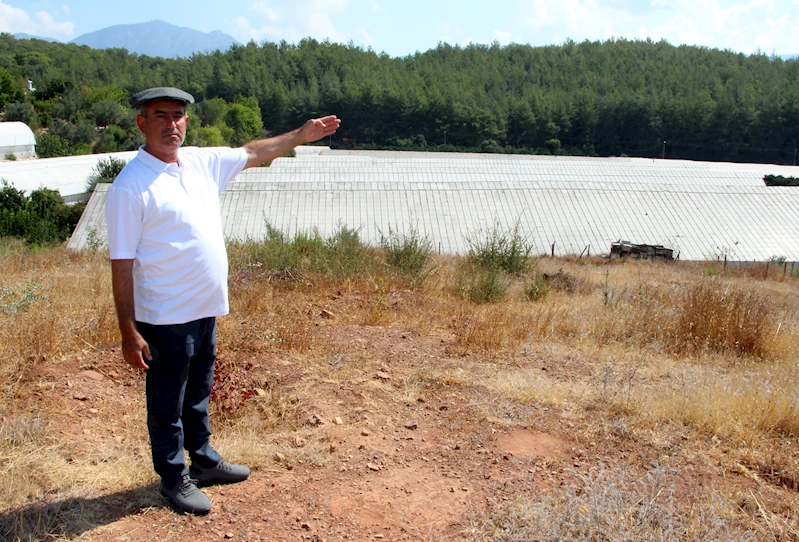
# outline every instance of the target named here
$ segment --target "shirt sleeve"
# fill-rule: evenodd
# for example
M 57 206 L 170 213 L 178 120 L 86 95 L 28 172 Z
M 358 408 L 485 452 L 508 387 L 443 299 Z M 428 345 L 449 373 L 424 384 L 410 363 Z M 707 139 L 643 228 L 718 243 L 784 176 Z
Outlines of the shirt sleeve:
M 124 259 L 135 259 L 141 238 L 143 226 L 143 202 L 128 191 L 117 186 L 112 186 L 107 193 L 106 206 L 106 217 L 108 236 L 107 240 L 111 260 Z
M 246 150 L 242 147 L 237 148 L 220 148 L 218 156 L 217 176 L 219 187 L 220 194 L 229 182 L 230 182 L 243 170 L 247 163 L 248 159 Z

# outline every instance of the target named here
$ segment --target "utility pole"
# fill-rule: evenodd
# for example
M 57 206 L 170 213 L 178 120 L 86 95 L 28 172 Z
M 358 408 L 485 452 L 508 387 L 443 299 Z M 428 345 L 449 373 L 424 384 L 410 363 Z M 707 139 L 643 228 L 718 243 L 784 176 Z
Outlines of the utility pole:
M 663 144 L 662 159 L 665 159 L 665 154 L 666 142 L 664 139 Z

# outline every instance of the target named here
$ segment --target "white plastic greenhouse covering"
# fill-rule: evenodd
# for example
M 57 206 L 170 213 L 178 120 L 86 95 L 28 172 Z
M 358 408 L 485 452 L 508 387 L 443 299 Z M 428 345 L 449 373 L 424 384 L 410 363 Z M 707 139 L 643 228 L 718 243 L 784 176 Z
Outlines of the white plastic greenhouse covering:
M 0 178 L 5 180 L 19 190 L 24 190 L 28 195 L 32 191 L 42 187 L 56 190 L 66 198 L 79 195 L 85 193 L 87 178 L 100 160 L 114 157 L 128 161 L 136 155 L 136 151 L 114 153 L 83 155 L 79 156 L 11 161 L 0 163 Z
M 778 258 L 799 262 L 799 188 L 764 186 L 763 177 L 767 174 L 799 177 L 799 167 L 621 158 L 594 158 L 370 151 L 300 151 L 295 158 L 278 158 L 271 167 L 246 170 L 221 194 L 223 227 L 229 240 L 260 240 L 266 235 L 266 222 L 290 235 L 316 231 L 326 238 L 342 226 L 359 230 L 361 240 L 377 246 L 383 233 L 416 231 L 430 240 L 435 252 L 466 254 L 469 241 L 497 228 L 506 231 L 517 225 L 539 254 L 557 254 L 607 254 L 613 241 L 666 245 L 684 260 L 701 260 L 727 257 L 729 261 L 765 261 Z M 87 247 L 90 231 L 95 239 L 105 237 L 104 203 L 108 186 L 98 186 L 68 246 L 76 251 Z

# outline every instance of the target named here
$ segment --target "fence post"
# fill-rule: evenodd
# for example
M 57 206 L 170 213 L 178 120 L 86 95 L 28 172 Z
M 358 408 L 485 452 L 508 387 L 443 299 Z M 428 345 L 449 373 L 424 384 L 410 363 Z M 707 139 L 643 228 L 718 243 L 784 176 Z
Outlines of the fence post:
M 768 278 L 769 271 L 770 261 L 767 261 L 765 275 L 765 280 L 769 279 Z
M 788 261 L 784 262 L 784 272 L 783 276 L 785 277 L 787 274 L 787 262 Z
M 724 274 L 726 274 L 727 266 L 727 257 L 725 253 L 724 260 L 724 265 L 723 270 Z
M 554 241 L 551 246 L 551 257 L 554 258 L 555 245 Z

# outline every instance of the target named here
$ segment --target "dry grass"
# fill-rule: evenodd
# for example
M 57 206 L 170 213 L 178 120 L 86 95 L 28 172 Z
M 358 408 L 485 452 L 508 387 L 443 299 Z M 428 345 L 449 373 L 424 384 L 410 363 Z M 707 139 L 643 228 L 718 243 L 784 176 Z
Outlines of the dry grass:
M 225 454 L 263 469 L 282 468 L 275 458 L 324 466 L 330 445 L 322 432 L 306 423 L 325 385 L 352 384 L 364 392 L 363 406 L 354 416 L 380 409 L 380 401 L 412 403 L 427 390 L 461 394 L 490 422 L 530 424 L 541 405 L 568 409 L 584 439 L 612 430 L 624 435 L 643 434 L 655 427 L 681 426 L 719 440 L 728 452 L 723 464 L 780 487 L 799 488 L 799 460 L 794 446 L 799 433 L 799 377 L 795 365 L 799 342 L 799 280 L 786 277 L 763 278 L 741 271 L 723 276 L 708 274 L 704 265 L 643 262 L 609 263 L 597 258 L 540 260 L 536 272 L 559 276 L 537 301 L 526 296 L 530 276 L 512 277 L 502 303 L 474 304 L 457 293 L 463 270 L 459 258 L 439 257 L 424 282 L 409 282 L 375 265 L 364 275 L 343 276 L 291 269 L 268 271 L 243 252 L 231 259 L 231 315 L 220 321 L 220 358 L 243 387 L 263 390 L 227 416 L 217 404 L 216 441 Z M 45 366 L 118 340 L 107 259 L 101 254 L 71 254 L 62 249 L 34 252 L 7 244 L 0 246 L 4 311 L 0 312 L 0 377 L 3 399 L 0 409 L 0 469 L 0 511 L 14 520 L 12 533 L 40 533 L 31 539 L 81 532 L 79 508 L 110 487 L 120 487 L 136 502 L 148 502 L 136 488 L 152 482 L 143 422 L 130 422 L 124 444 L 111 443 L 71 462 L 64 460 L 65 438 L 53 424 L 56 414 L 32 407 L 34 392 L 42 389 Z M 638 474 L 602 467 L 575 477 L 573 484 L 554 492 L 536 485 L 511 502 L 495 504 L 488 516 L 476 515 L 467 540 L 647 539 L 745 540 L 780 531 L 773 539 L 790 539 L 790 521 L 771 517 L 766 509 L 747 515 L 726 496 L 676 491 L 681 474 L 659 466 Z M 372 379 L 373 372 L 392 360 L 393 352 L 376 353 L 337 340 L 335 329 L 398 328 L 432 344 L 445 342 L 448 359 L 417 363 L 390 385 Z M 595 415 L 618 421 L 616 430 L 578 421 Z M 748 500 L 765 506 L 754 494 Z

